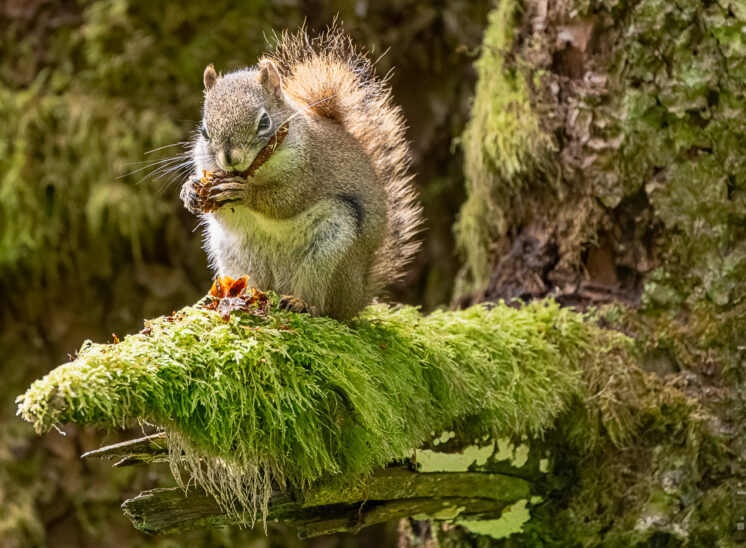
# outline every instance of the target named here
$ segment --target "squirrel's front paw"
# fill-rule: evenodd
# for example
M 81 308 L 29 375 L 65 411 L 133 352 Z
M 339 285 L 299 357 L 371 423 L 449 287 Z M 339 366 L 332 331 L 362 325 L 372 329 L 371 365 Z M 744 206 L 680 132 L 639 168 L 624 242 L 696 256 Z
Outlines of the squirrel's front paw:
M 246 194 L 246 181 L 243 177 L 234 176 L 217 179 L 212 183 L 204 187 L 200 194 L 203 202 L 213 204 L 217 208 L 229 203 L 243 200 Z
M 180 193 L 180 197 L 184 204 L 185 208 L 195 215 L 201 214 L 202 202 L 200 195 L 201 183 L 199 178 L 191 178 L 182 185 Z
M 184 183 L 181 190 L 180 196 L 186 208 L 195 215 L 212 212 L 229 203 L 239 201 L 245 197 L 246 187 L 246 180 L 237 176 L 230 176 L 222 170 L 209 173 L 205 172 L 202 178 L 191 178 Z
M 279 303 L 280 309 L 298 313 L 306 313 L 314 317 L 318 315 L 315 307 L 310 305 L 305 301 L 291 295 L 283 295 Z

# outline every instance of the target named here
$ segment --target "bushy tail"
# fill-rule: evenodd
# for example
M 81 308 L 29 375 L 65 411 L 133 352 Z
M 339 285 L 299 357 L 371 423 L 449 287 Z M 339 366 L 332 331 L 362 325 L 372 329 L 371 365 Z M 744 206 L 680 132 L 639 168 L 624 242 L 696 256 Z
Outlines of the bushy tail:
M 389 283 L 401 278 L 421 243 L 413 238 L 422 224 L 421 208 L 417 203 L 411 175 L 407 174 L 411 163 L 409 148 L 405 135 L 405 124 L 401 109 L 393 104 L 392 94 L 386 78 L 380 78 L 374 72 L 371 62 L 337 26 L 311 39 L 303 28 L 295 33 L 284 32 L 276 41 L 274 51 L 266 54 L 277 66 L 283 78 L 284 92 L 314 115 L 326 117 L 338 121 L 361 145 L 370 158 L 379 176 L 384 181 L 387 195 L 388 225 L 384 245 L 378 250 L 370 280 L 377 294 Z

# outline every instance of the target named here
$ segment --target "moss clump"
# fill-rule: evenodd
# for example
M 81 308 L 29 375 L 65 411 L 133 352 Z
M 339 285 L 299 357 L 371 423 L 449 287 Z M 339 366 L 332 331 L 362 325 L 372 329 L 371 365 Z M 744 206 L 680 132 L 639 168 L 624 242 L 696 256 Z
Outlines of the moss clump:
M 485 34 L 481 56 L 476 65 L 480 75 L 470 122 L 463 136 L 463 142 L 466 160 L 465 169 L 468 198 L 462 209 L 455 229 L 459 237 L 459 246 L 467 264 L 470 281 L 476 287 L 483 287 L 488 280 L 493 251 L 491 243 L 505 236 L 512 217 L 509 209 L 499 205 L 519 192 L 528 174 L 536 168 L 536 162 L 548 157 L 547 151 L 552 147 L 552 141 L 540 128 L 538 114 L 532 109 L 527 65 L 505 63 L 505 57 L 511 49 L 519 28 L 521 8 L 519 1 L 509 0 L 498 3 L 499 7 L 489 15 L 489 26 Z
M 187 307 L 171 318 L 160 318 L 148 323 L 149 334 L 130 335 L 116 345 L 85 343 L 76 359 L 35 382 L 19 400 L 19 413 L 43 432 L 59 422 L 120 427 L 141 419 L 164 426 L 172 433 L 171 447 L 174 464 L 185 463 L 191 474 L 231 512 L 240 514 L 238 502 L 252 509 L 266 505 L 272 482 L 301 488 L 324 476 L 342 474 L 357 477 L 398 458 L 406 457 L 430 435 L 468 416 L 493 436 L 540 435 L 572 401 L 582 400 L 581 365 L 625 346 L 625 338 L 585 323 L 584 317 L 548 301 L 517 309 L 502 305 L 489 309 L 479 305 L 463 311 L 437 312 L 423 317 L 413 308 L 372 307 L 350 325 L 274 310 L 267 318 L 234 313 L 228 323 L 202 307 Z M 606 347 L 598 342 L 606 335 Z M 255 515 L 238 517 L 250 521 Z

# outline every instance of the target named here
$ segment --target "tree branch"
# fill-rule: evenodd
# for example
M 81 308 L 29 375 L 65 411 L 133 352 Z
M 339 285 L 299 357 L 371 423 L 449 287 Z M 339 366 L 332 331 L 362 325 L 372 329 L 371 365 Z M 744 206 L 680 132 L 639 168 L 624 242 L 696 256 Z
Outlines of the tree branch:
M 482 472 L 418 472 L 403 464 L 377 470 L 371 476 L 352 483 L 330 482 L 320 483 L 298 494 L 288 491 L 273 491 L 266 519 L 296 526 L 301 536 L 309 537 L 343 531 L 355 532 L 366 526 L 416 514 L 474 519 L 488 517 L 499 517 L 505 506 L 530 496 L 530 483 L 525 479 L 510 474 Z M 149 534 L 177 533 L 195 529 L 227 525 L 234 522 L 208 493 L 197 487 L 190 487 L 186 493 L 180 488 L 161 488 L 143 492 L 122 504 L 124 513 L 137 529 Z M 160 434 L 105 447 L 85 454 L 84 458 L 120 459 L 113 465 L 159 462 L 167 459 L 164 435 Z

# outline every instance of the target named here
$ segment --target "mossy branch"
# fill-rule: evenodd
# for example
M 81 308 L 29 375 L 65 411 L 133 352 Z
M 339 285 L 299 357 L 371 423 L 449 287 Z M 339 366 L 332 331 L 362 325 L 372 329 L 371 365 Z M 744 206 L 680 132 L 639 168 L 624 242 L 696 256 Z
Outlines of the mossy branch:
M 251 525 L 260 509 L 264 518 L 273 516 L 272 493 L 300 493 L 305 501 L 320 484 L 353 485 L 351 499 L 336 500 L 345 490 L 327 491 L 317 504 L 358 504 L 365 499 L 359 491 L 389 463 L 411 457 L 415 449 L 439 442 L 433 437 L 454 426 L 469 439 L 538 439 L 564 416 L 566 441 L 581 452 L 593 447 L 601 434 L 620 444 L 634 428 L 646 389 L 645 376 L 629 364 L 629 340 L 615 332 L 602 330 L 586 317 L 546 300 L 517 308 L 501 304 L 491 307 L 477 306 L 461 311 L 439 311 L 424 317 L 412 307 L 373 306 L 349 324 L 271 309 L 268 314 L 233 313 L 228 321 L 197 304 L 169 317 L 151 320 L 142 332 L 111 345 L 85 343 L 75 360 L 56 369 L 18 398 L 19 413 L 41 432 L 63 422 L 112 427 L 145 421 L 165 428 L 170 463 L 177 482 L 197 484 L 213 499 L 228 521 Z M 151 443 L 124 448 L 124 462 L 147 461 Z M 413 509 L 399 501 L 390 507 L 391 512 L 409 512 Z M 428 494 L 438 493 L 435 488 L 421 490 L 420 513 Z M 613 379 L 603 372 L 615 368 Z

